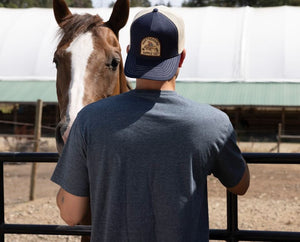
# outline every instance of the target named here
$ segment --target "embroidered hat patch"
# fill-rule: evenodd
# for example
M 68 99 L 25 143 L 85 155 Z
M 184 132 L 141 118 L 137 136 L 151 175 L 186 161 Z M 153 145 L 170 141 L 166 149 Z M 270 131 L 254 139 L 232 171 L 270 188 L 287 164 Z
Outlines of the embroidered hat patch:
M 146 56 L 154 56 L 159 57 L 160 55 L 161 46 L 159 40 L 157 38 L 151 37 L 145 37 L 141 42 L 141 53 L 139 54 Z

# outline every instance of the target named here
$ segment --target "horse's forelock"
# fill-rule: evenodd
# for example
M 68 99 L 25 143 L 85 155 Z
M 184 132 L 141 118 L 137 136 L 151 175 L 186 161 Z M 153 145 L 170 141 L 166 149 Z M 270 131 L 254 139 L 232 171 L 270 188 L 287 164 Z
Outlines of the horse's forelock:
M 103 19 L 98 15 L 85 14 L 81 15 L 77 14 L 73 14 L 65 19 L 61 24 L 60 27 L 61 27 L 58 32 L 58 36 L 66 41 L 70 41 L 81 34 L 85 33 L 95 27 L 99 26 L 103 24 Z

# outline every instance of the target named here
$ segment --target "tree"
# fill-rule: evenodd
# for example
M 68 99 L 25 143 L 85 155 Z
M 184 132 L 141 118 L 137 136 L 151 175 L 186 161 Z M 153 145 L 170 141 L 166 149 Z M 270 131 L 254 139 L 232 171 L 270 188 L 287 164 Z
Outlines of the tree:
M 130 3 L 130 7 L 150 7 L 151 5 L 151 3 L 147 0 L 131 0 Z M 109 5 L 110 9 L 111 8 L 114 6 L 115 2 L 113 0 Z
M 287 1 L 286 5 L 295 6 L 300 6 L 300 0 L 291 0 Z
M 92 1 L 90 0 L 72 0 L 69 2 L 72 2 L 68 5 L 71 7 L 75 7 L 88 8 L 92 8 Z
M 183 7 L 196 7 L 213 6 L 229 7 L 242 6 L 243 6 L 243 1 L 248 1 L 246 0 L 191 0 L 187 1 L 184 1 L 182 4 Z
M 131 0 L 130 3 L 130 7 L 150 7 L 151 5 L 152 4 L 148 1 L 150 0 Z
M 172 7 L 171 2 L 170 0 L 169 2 L 168 0 L 167 5 L 164 0 L 160 0 L 156 5 L 155 3 L 155 6 L 162 5 L 169 7 Z
M 195 7 L 212 6 L 233 7 L 243 6 L 262 7 L 281 6 L 283 5 L 300 6 L 300 0 L 185 0 L 182 4 L 183 7 Z
M 52 0 L 0 0 L 0 7 L 19 8 L 39 7 L 42 8 L 52 8 Z M 92 1 L 90 0 L 67 0 L 66 3 L 71 7 L 91 8 L 92 6 Z

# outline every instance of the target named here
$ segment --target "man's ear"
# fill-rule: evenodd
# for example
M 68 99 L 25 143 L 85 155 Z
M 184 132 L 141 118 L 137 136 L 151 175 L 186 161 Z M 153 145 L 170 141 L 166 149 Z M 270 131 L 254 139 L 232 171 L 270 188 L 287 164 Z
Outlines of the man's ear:
M 181 54 L 179 65 L 179 67 L 182 67 L 182 65 L 186 56 L 186 51 L 184 48 Z

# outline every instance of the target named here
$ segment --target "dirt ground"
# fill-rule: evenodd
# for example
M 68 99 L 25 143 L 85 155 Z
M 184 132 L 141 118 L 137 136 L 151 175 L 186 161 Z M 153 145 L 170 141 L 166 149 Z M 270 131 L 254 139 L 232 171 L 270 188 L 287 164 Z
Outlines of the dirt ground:
M 247 194 L 239 198 L 238 202 L 239 210 L 239 229 L 294 231 L 300 231 L 300 165 L 263 165 L 259 164 L 255 165 L 249 165 L 251 176 L 251 184 Z M 38 164 L 37 169 L 35 197 L 35 201 L 29 201 L 29 189 L 31 169 L 32 163 L 4 165 L 5 209 L 5 223 L 12 223 L 41 224 L 65 224 L 60 218 L 58 210 L 55 203 L 55 197 L 58 187 L 49 180 L 56 164 Z M 215 177 L 209 176 L 208 181 L 210 228 L 215 229 L 226 229 L 226 191 Z M 5 241 L 17 242 L 38 241 L 80 241 L 79 237 L 69 236 L 23 235 L 14 235 L 6 234 Z M 240 143 L 239 146 L 243 152 L 276 152 L 276 143 Z M 6 140 L 0 141 L 0 152 L 15 151 L 19 149 L 24 151 L 30 149 L 31 144 Z M 280 148 L 281 152 L 300 152 L 300 144 L 282 144 Z M 41 151 L 56 152 L 53 140 L 43 140 L 41 146 Z

